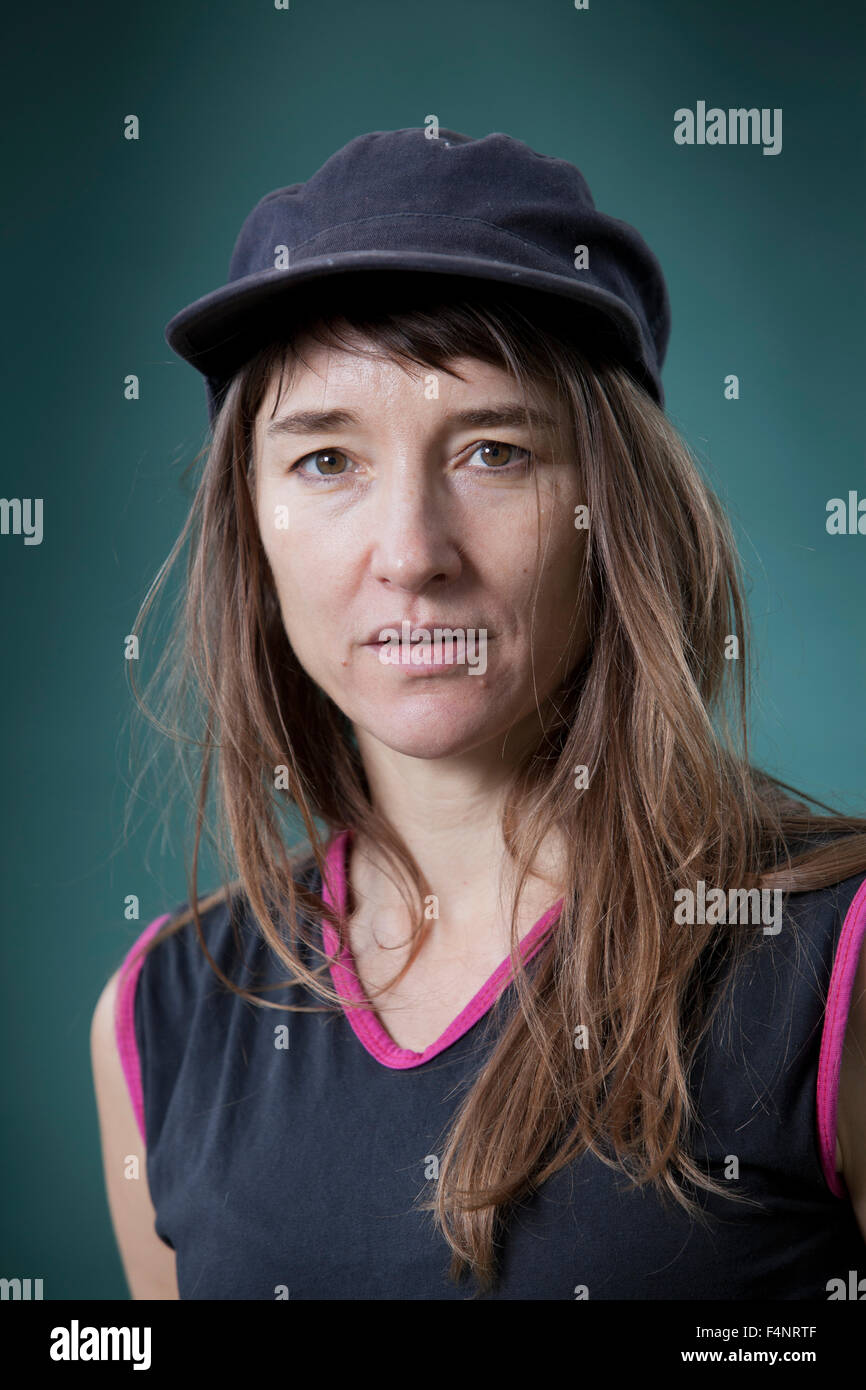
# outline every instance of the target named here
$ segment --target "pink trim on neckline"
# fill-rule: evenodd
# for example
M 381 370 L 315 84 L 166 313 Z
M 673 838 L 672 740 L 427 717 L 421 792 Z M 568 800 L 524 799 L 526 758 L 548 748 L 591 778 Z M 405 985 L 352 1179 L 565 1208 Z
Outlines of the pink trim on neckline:
M 372 1007 L 343 1009 L 347 1019 L 363 1046 L 377 1061 L 393 1069 L 409 1069 L 423 1064 L 456 1042 L 488 1011 L 510 981 L 512 974 L 512 962 L 509 954 L 471 1000 L 438 1039 L 419 1052 L 398 1046 L 389 1035 Z M 344 911 L 347 899 L 347 868 L 351 830 L 343 830 L 328 845 L 325 863 L 326 871 L 322 889 L 323 900 L 329 907 Z M 367 1001 L 359 980 L 352 951 L 347 943 L 339 960 L 332 963 L 330 969 L 336 991 L 343 999 Z M 548 929 L 559 915 L 564 900 L 560 899 L 534 925 L 518 944 L 523 961 L 528 961 L 542 945 Z M 323 919 L 323 944 L 328 955 L 335 955 L 338 943 L 337 932 Z
M 141 1067 L 134 1025 L 134 1004 L 136 987 L 145 957 L 144 947 L 163 925 L 169 921 L 171 914 L 167 913 L 157 918 L 148 925 L 133 943 L 122 962 L 115 999 L 115 1036 L 124 1076 L 135 1116 L 142 1139 L 146 1146 L 146 1138 Z
M 864 879 L 853 899 L 842 926 L 831 975 L 820 1049 L 817 1094 L 817 1118 L 822 1169 L 829 1188 L 837 1197 L 848 1198 L 848 1192 L 842 1176 L 836 1169 L 836 1150 L 838 1107 L 838 1093 L 842 1051 L 847 1025 L 851 996 L 861 948 L 866 934 L 866 879 Z

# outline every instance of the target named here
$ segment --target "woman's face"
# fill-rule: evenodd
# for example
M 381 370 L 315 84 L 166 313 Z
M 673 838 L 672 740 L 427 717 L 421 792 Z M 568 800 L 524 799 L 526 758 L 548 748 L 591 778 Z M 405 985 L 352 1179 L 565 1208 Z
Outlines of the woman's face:
M 531 444 L 518 387 L 504 370 L 466 357 L 450 363 L 464 379 L 322 346 L 308 339 L 299 344 L 303 359 L 272 420 L 278 383 L 275 378 L 255 422 L 256 511 L 289 642 L 305 670 L 364 735 L 413 758 L 444 758 L 488 745 L 501 760 L 503 733 L 514 729 L 514 742 L 538 729 L 537 709 L 581 656 L 587 637 L 579 615 L 570 632 L 586 531 L 575 527 L 575 507 L 583 502 L 574 459 L 553 458 L 551 431 L 535 427 L 535 479 L 525 468 Z M 530 629 L 536 567 L 541 566 L 534 629 Z M 456 630 L 457 638 L 441 635 L 437 653 L 436 628 Z

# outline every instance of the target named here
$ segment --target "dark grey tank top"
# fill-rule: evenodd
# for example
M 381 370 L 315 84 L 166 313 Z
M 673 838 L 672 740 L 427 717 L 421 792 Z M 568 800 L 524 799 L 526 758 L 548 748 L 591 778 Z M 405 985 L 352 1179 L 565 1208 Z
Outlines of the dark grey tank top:
M 147 1146 L 147 1173 L 159 1236 L 175 1250 L 181 1299 L 465 1299 L 476 1295 L 474 1281 L 449 1282 L 450 1247 L 413 1201 L 436 1178 L 437 1144 L 467 1085 L 486 1059 L 516 994 L 507 960 L 437 1042 L 420 1054 L 395 1045 L 372 1010 L 299 1013 L 257 1007 L 236 997 L 216 979 L 201 951 L 191 922 L 141 959 L 135 949 L 169 919 L 163 916 L 149 925 L 127 955 L 118 997 L 117 1038 L 131 1096 Z M 699 1223 L 587 1153 L 549 1180 L 511 1216 L 503 1241 L 499 1280 L 489 1299 L 828 1299 L 828 1282 L 866 1269 L 866 1248 L 835 1164 L 836 1104 L 841 1049 L 857 957 L 866 926 L 866 880 L 859 875 L 824 890 L 788 895 L 780 932 L 767 935 L 721 983 L 734 1009 L 722 1008 L 696 1059 L 691 1080 L 702 1128 L 696 1159 L 711 1176 L 758 1203 L 745 1208 L 722 1197 L 695 1194 L 708 1219 Z M 285 975 L 248 914 L 241 914 L 241 961 L 225 903 L 207 910 L 203 920 L 208 949 L 236 984 L 277 982 Z M 331 841 L 327 863 L 329 902 L 344 894 L 347 833 Z M 530 962 L 557 926 L 557 904 L 521 943 Z M 360 990 L 349 952 L 331 973 L 343 997 Z M 322 1002 L 285 988 L 265 996 L 279 1002 Z M 308 864 L 298 881 L 320 889 L 318 870 Z

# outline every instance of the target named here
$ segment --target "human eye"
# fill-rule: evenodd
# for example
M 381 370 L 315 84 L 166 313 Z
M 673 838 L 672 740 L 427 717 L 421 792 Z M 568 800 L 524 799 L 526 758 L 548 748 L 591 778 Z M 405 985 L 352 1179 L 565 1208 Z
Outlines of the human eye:
M 484 459 L 485 466 L 470 471 L 515 475 L 528 471 L 534 457 L 528 449 L 494 440 L 485 440 L 474 446 L 470 459 L 478 454 L 487 455 Z M 515 459 L 518 454 L 524 457 Z
M 315 483 L 324 481 L 330 477 L 344 477 L 349 470 L 339 468 L 340 461 L 348 462 L 347 454 L 338 449 L 327 448 L 309 453 L 296 461 L 288 468 L 287 473 L 299 473 L 308 481 Z M 315 471 L 311 472 L 306 471 L 304 465 L 310 461 L 326 461 L 323 468 L 317 462 Z M 332 466 L 336 462 L 336 467 Z

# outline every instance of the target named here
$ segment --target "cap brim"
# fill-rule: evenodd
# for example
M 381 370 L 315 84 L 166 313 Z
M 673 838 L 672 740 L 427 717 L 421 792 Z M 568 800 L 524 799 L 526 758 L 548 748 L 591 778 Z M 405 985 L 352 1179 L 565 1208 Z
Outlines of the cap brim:
M 269 269 L 228 284 L 196 300 L 171 318 L 165 329 L 165 339 L 171 349 L 214 382 L 227 381 L 264 341 L 283 327 L 290 329 L 293 292 L 302 286 L 353 273 L 375 271 L 409 272 L 467 278 L 524 287 L 589 309 L 600 333 L 612 330 L 623 351 L 658 396 L 658 385 L 648 368 L 638 320 L 623 301 L 603 289 L 555 274 L 485 259 L 427 252 L 370 250 L 315 258 L 285 269 Z

